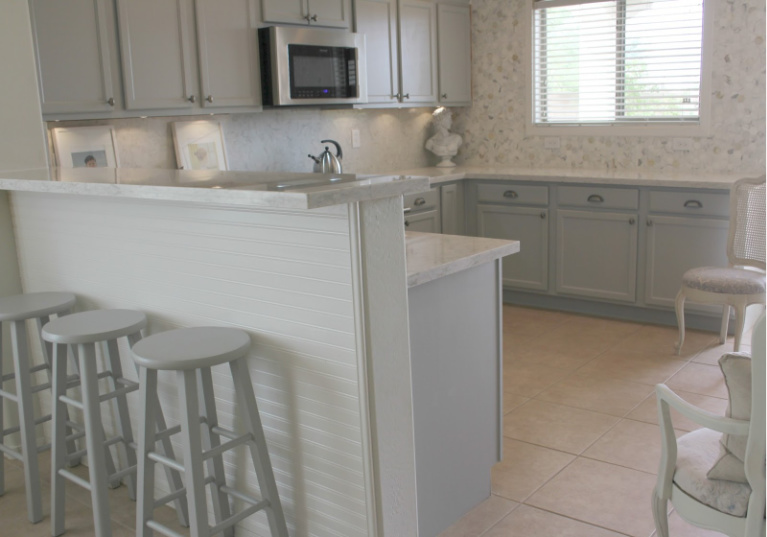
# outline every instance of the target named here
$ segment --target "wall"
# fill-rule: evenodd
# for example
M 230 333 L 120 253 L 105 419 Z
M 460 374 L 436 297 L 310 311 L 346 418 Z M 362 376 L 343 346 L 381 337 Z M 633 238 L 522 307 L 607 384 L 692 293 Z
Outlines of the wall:
M 686 152 L 671 151 L 669 137 L 612 137 L 562 136 L 560 149 L 555 151 L 544 149 L 544 137 L 525 135 L 527 46 L 524 0 L 472 0 L 473 29 L 473 107 L 462 110 L 455 121 L 456 129 L 464 132 L 465 141 L 462 150 L 467 162 L 473 164 L 536 167 L 681 170 L 688 171 L 765 173 L 765 0 L 723 0 L 715 2 L 712 93 L 712 137 L 693 140 L 693 150 Z
M 261 113 L 173 118 L 119 119 L 114 120 L 51 122 L 48 127 L 112 124 L 116 130 L 118 156 L 122 167 L 175 168 L 176 162 L 171 125 L 174 121 L 214 119 L 221 121 L 231 170 L 312 172 L 313 163 L 306 155 L 319 155 L 325 147 L 319 140 L 334 139 L 342 145 L 344 171 L 358 173 L 426 166 L 436 163 L 437 159 L 423 148 L 425 141 L 431 134 L 431 108 L 379 110 L 329 110 L 293 108 L 265 111 Z M 361 148 L 351 148 L 351 131 L 354 127 L 360 130 Z

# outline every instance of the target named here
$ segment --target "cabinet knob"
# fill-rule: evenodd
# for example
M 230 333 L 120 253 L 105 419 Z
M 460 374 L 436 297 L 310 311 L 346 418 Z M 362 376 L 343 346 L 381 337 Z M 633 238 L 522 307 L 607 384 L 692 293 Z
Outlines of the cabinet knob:
M 317 14 L 311 15 L 308 14 L 303 17 L 308 22 L 317 22 L 318 18 Z
M 595 203 L 600 203 L 604 202 L 604 198 L 600 195 L 596 194 L 591 194 L 587 199 L 588 202 Z
M 448 98 L 448 94 L 447 93 L 443 93 L 441 96 L 442 99 L 446 99 Z
M 693 200 L 688 200 L 684 203 L 684 207 L 687 208 L 692 208 L 699 209 L 703 207 L 703 204 L 698 200 L 691 199 Z
M 403 99 L 401 93 L 397 93 L 391 97 L 394 99 L 399 100 Z
M 646 222 L 646 224 L 648 227 L 652 227 L 653 226 L 653 222 L 652 220 L 648 218 Z
M 404 99 L 410 99 L 410 97 L 409 93 L 405 94 L 403 96 Z
M 405 227 L 409 227 L 410 223 L 406 219 L 404 223 Z
M 546 217 L 546 212 L 542 211 L 540 214 L 540 218 L 543 219 L 547 218 Z
M 421 197 L 418 198 L 414 200 L 414 205 L 417 206 L 421 206 L 425 204 L 426 203 L 425 198 Z
M 634 225 L 635 224 L 635 220 L 634 218 L 630 218 L 628 222 L 630 225 Z
M 191 95 L 186 99 L 191 103 L 195 103 L 196 101 L 196 97 L 195 95 Z
M 503 195 L 505 198 L 515 199 L 518 197 L 518 193 L 516 191 L 510 190 L 508 190 L 504 192 Z
M 115 105 L 115 99 L 112 97 L 111 97 L 106 100 L 108 101 L 106 101 L 108 105 L 114 107 Z
M 208 95 L 206 98 L 206 101 L 209 103 L 213 103 L 213 99 L 212 95 Z

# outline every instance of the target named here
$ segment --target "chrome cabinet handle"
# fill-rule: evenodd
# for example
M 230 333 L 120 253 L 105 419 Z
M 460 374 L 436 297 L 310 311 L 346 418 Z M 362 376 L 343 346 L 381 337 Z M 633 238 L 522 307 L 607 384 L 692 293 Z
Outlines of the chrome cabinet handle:
M 405 99 L 410 99 L 410 94 L 408 93 L 406 94 L 404 94 L 403 97 Z
M 401 93 L 397 93 L 391 97 L 397 100 L 401 100 L 402 98 L 402 97 Z
M 213 103 L 213 99 L 212 95 L 208 95 L 205 100 L 209 103 Z
M 505 198 L 515 199 L 518 197 L 518 193 L 516 191 L 510 190 L 508 190 L 504 192 L 503 195 Z
M 426 202 L 424 198 L 422 197 L 418 197 L 420 198 L 415 199 L 414 204 L 416 206 L 421 206 L 425 204 Z
M 316 22 L 317 22 L 318 18 L 319 17 L 315 14 L 311 16 L 311 21 Z
M 441 96 L 442 99 L 446 99 L 448 98 L 448 94 L 447 93 L 443 93 Z
M 652 227 L 653 226 L 653 222 L 652 220 L 648 218 L 646 222 L 646 224 L 648 227 Z
M 693 200 L 688 200 L 684 203 L 684 207 L 687 208 L 692 208 L 699 209 L 703 207 L 703 204 L 698 200 L 691 199 Z
M 196 101 L 196 97 L 195 95 L 191 95 L 186 99 L 191 103 L 195 103 Z
M 412 211 L 412 208 L 408 207 L 403 209 L 404 214 L 406 214 Z
M 628 222 L 629 224 L 633 226 L 635 224 L 635 220 L 634 218 L 630 218 Z
M 540 214 L 540 218 L 543 219 L 547 218 L 546 217 L 546 213 L 542 211 Z
M 595 203 L 600 203 L 604 202 L 604 198 L 600 195 L 596 194 L 591 194 L 587 199 L 588 202 Z
M 405 227 L 409 227 L 410 223 L 406 219 L 404 223 Z
M 106 101 L 108 105 L 114 107 L 115 105 L 115 99 L 112 97 L 111 97 L 106 100 L 108 101 Z

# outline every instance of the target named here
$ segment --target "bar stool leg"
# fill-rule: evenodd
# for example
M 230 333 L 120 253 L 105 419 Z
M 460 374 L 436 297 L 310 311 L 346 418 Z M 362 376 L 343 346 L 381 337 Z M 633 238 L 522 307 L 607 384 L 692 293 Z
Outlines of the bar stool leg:
M 181 416 L 181 431 L 183 443 L 183 454 L 190 521 L 190 532 L 192 537 L 209 537 L 209 530 L 207 505 L 205 491 L 202 452 L 202 445 L 198 411 L 199 407 L 196 377 L 196 372 L 192 370 L 183 370 L 177 372 L 179 404 L 186 414 Z
M 220 436 L 214 432 L 213 428 L 217 427 L 218 423 L 213 386 L 210 367 L 205 367 L 197 370 L 201 398 L 200 405 L 200 414 L 205 420 L 206 425 L 203 429 L 203 449 L 207 451 L 220 445 Z M 215 515 L 218 523 L 222 522 L 231 516 L 231 512 L 228 497 L 222 490 L 226 485 L 223 457 L 220 455 L 207 459 L 208 474 L 214 478 L 215 489 L 212 495 Z M 223 533 L 224 537 L 234 537 L 234 527 L 229 527 Z
M 148 451 L 136 451 L 140 453 L 156 450 L 160 455 L 175 459 L 174 451 L 170 437 L 165 436 L 156 447 L 154 444 L 148 444 Z M 172 491 L 180 490 L 184 488 L 184 484 L 179 472 L 164 465 L 162 465 L 165 472 L 166 478 Z M 180 526 L 189 527 L 188 507 L 184 497 L 174 500 L 174 502 Z M 167 427 L 162 409 L 158 398 L 154 406 L 155 410 L 154 420 L 156 424 L 156 431 L 164 431 Z M 136 333 L 128 336 L 130 348 L 141 339 L 140 333 Z M 137 373 L 141 379 L 141 369 L 136 365 Z M 138 476 L 141 477 L 141 471 L 139 470 Z M 156 384 L 156 371 L 155 373 L 155 386 Z
M 156 427 L 155 419 L 158 415 L 157 409 L 159 408 L 157 392 L 157 371 L 140 367 L 139 374 L 140 390 L 140 404 L 139 415 L 143 425 L 139 428 L 138 451 L 140 455 L 138 462 L 138 488 L 140 500 L 137 504 L 136 537 L 153 537 L 153 530 L 147 526 L 147 522 L 153 518 L 154 504 L 155 462 L 145 455 L 152 451 L 155 445 Z
M 28 517 L 31 523 L 39 522 L 43 517 L 38 462 L 31 384 L 25 320 L 11 322 L 11 337 L 16 374 L 17 397 L 19 413 L 21 444 L 24 463 Z
M 58 472 L 65 467 L 66 459 L 64 446 L 66 441 L 66 404 L 59 398 L 65 394 L 67 378 L 66 358 L 68 353 L 66 345 L 55 345 L 52 352 L 53 360 L 52 367 L 53 371 L 52 386 L 52 440 L 51 503 L 51 530 L 54 537 L 61 535 L 65 530 L 64 522 L 65 506 L 65 479 Z
M 78 351 L 80 363 L 81 384 L 83 403 L 83 413 L 86 431 L 86 441 L 88 456 L 95 533 L 97 537 L 111 537 L 111 529 L 110 512 L 107 489 L 108 477 L 106 470 L 105 442 L 100 408 L 95 348 L 94 344 L 78 344 Z
M 118 431 L 122 439 L 122 446 L 128 467 L 136 467 L 136 453 L 133 447 L 133 434 L 129 416 L 129 409 L 126 395 L 122 394 L 115 398 L 117 407 L 117 423 Z M 123 377 L 117 341 L 113 339 L 106 342 L 106 350 L 108 367 L 112 374 L 109 378 L 110 389 L 113 391 L 120 388 L 114 379 Z M 132 472 L 126 476 L 130 499 L 135 501 L 136 497 L 136 474 Z
M 250 445 L 251 455 L 256 472 L 262 497 L 270 502 L 270 506 L 265 510 L 267 515 L 272 536 L 283 537 L 288 537 L 287 527 L 278 492 L 258 410 L 257 404 L 245 358 L 239 358 L 229 363 L 236 393 L 240 396 L 245 414 L 245 424 L 255 441 Z

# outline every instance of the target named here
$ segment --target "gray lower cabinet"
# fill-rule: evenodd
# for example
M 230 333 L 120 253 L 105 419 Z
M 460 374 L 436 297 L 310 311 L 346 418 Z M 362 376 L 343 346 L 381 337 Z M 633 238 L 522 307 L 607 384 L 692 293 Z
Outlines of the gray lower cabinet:
M 461 182 L 443 185 L 439 187 L 440 197 L 441 227 L 441 232 L 445 234 L 456 235 L 465 235 L 465 209 L 464 184 Z
M 405 226 L 408 231 L 439 233 L 441 232 L 440 219 L 439 210 L 434 210 L 405 215 Z
M 483 237 L 516 240 L 520 240 L 520 252 L 506 260 L 503 265 L 503 286 L 523 289 L 543 291 L 548 290 L 548 253 L 549 249 L 548 236 L 548 209 L 527 207 L 491 205 L 478 205 L 477 210 L 478 235 Z
M 636 298 L 638 228 L 636 214 L 571 210 L 557 210 L 556 262 L 556 292 L 560 294 L 625 302 L 634 302 Z
M 411 194 L 403 196 L 404 216 L 404 223 L 406 231 L 412 231 L 434 233 L 442 233 L 440 202 L 440 188 L 433 188 L 428 191 L 420 193 Z

